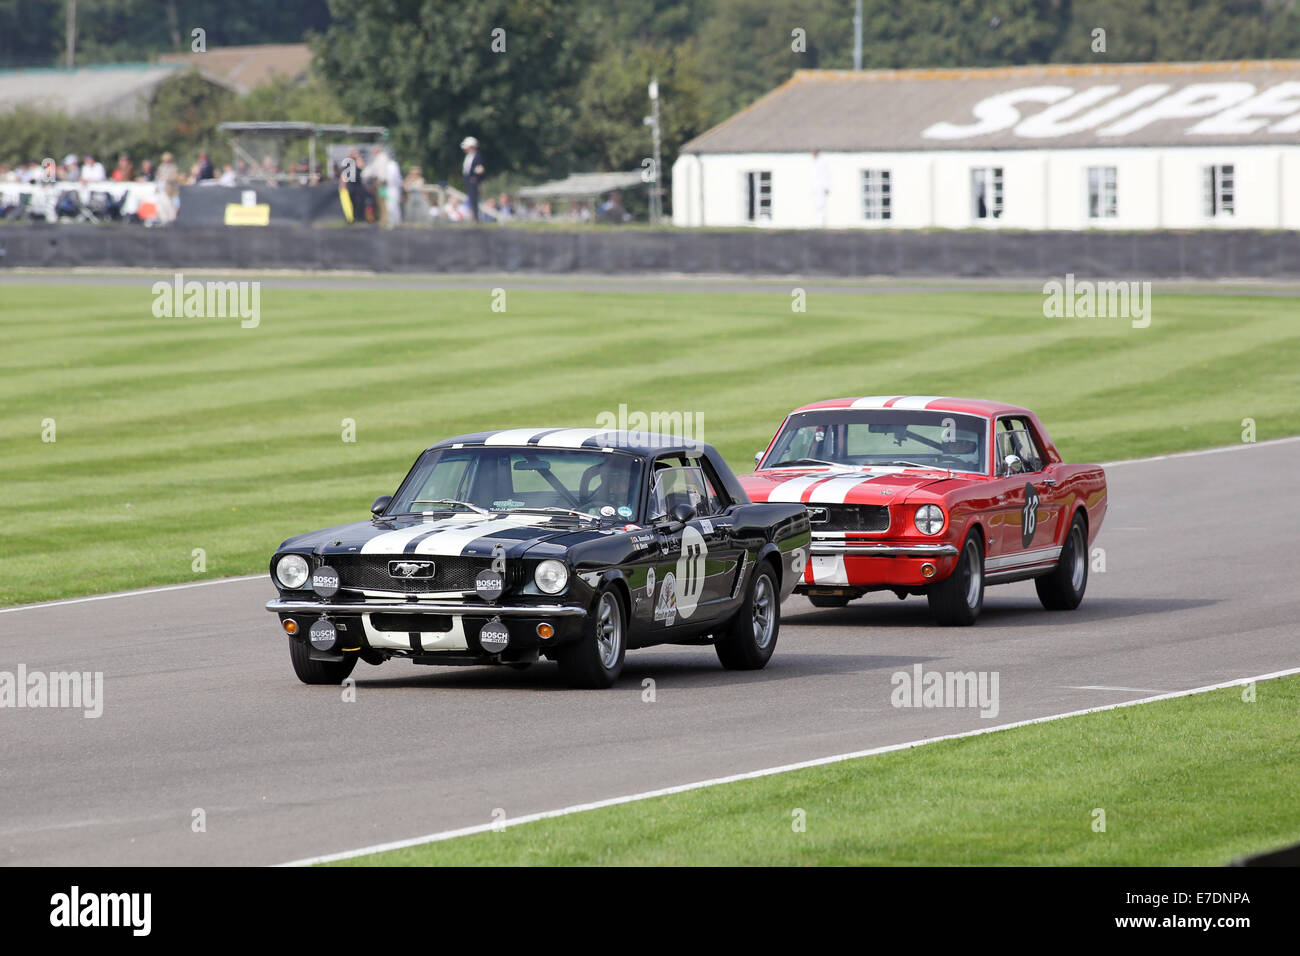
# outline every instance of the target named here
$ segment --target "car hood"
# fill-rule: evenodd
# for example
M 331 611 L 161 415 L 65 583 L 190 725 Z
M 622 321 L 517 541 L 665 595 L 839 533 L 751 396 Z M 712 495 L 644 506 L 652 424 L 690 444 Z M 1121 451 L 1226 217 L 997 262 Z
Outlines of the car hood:
M 308 550 L 321 555 L 345 554 L 465 556 L 491 556 L 499 544 L 505 557 L 517 558 L 532 548 L 545 544 L 553 546 L 544 549 L 549 557 L 576 544 L 636 528 L 622 523 L 613 527 L 548 516 L 499 514 L 458 514 L 450 517 L 427 518 L 418 515 L 351 523 L 293 537 L 285 541 L 278 550 Z
M 739 479 L 753 501 L 784 501 L 826 504 L 838 503 L 888 505 L 919 489 L 942 485 L 947 491 L 955 484 L 964 484 L 981 477 L 918 469 L 907 469 L 891 466 L 847 471 L 828 469 L 770 469 L 743 476 Z

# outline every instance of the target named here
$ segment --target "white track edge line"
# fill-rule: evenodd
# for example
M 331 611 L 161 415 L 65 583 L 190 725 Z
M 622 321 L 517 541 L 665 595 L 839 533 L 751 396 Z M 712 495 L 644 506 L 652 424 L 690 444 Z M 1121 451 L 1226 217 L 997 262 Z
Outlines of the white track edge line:
M 282 867 L 307 866 L 417 846 L 583 812 L 706 788 L 918 747 L 942 741 L 968 738 L 1026 726 L 1164 700 L 1177 698 L 1299 674 L 1300 666 L 1295 668 L 1137 699 L 1035 718 L 989 727 L 825 757 L 601 800 L 456 829 L 278 864 Z
M 202 581 L 97 595 L 39 603 L 0 608 L 0 614 L 37 609 L 158 593 L 214 585 L 263 579 L 270 581 L 267 573 L 250 575 L 212 579 Z
M 1100 467 L 1112 467 L 1122 465 L 1161 461 L 1181 458 L 1202 456 L 1257 447 L 1282 444 L 1300 441 L 1300 435 L 1255 442 L 1244 442 L 1237 444 L 1206 449 L 1188 451 L 1141 458 L 1129 459 L 1100 463 Z

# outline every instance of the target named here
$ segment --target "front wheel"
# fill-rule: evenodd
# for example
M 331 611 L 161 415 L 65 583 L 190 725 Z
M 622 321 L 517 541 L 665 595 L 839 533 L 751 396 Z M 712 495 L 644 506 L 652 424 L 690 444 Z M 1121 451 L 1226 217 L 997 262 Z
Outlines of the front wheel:
M 984 589 L 984 569 L 981 539 L 977 531 L 971 531 L 965 538 L 955 569 L 946 579 L 930 586 L 927 592 L 931 614 L 941 626 L 968 626 L 974 623 L 981 611 Z
M 1088 561 L 1086 529 L 1081 515 L 1075 514 L 1056 568 L 1050 573 L 1035 579 L 1035 585 L 1041 603 L 1047 610 L 1073 610 L 1082 602 L 1088 579 Z
M 619 676 L 623 666 L 626 647 L 626 629 L 623 605 L 619 595 L 613 587 L 607 585 L 599 593 L 592 612 L 587 618 L 581 640 L 559 649 L 556 658 L 562 674 L 572 687 L 600 689 L 611 687 Z
M 343 661 L 324 661 L 311 659 L 309 641 L 290 638 L 290 656 L 294 671 L 301 682 L 311 685 L 339 685 L 352 673 L 358 658 L 357 654 L 346 654 Z
M 776 646 L 780 623 L 780 599 L 775 574 L 770 563 L 764 561 L 758 566 L 751 581 L 744 603 L 715 640 L 715 651 L 724 668 L 738 670 L 756 670 L 765 667 Z

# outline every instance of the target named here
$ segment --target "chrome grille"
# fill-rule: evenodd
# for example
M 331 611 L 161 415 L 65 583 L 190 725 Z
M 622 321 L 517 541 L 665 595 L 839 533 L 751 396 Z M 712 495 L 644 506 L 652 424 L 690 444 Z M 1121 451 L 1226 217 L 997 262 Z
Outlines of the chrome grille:
M 842 531 L 879 532 L 888 530 L 890 523 L 888 507 L 883 505 L 864 505 L 818 504 L 813 503 L 808 505 L 811 525 L 815 531 Z
M 322 560 L 340 572 L 341 588 L 355 590 L 378 590 L 403 593 L 450 592 L 474 592 L 477 573 L 491 566 L 492 559 L 488 557 L 421 556 L 420 560 L 431 560 L 436 564 L 433 577 L 413 578 L 399 578 L 389 575 L 389 563 L 411 557 L 400 555 L 328 555 Z M 522 569 L 517 561 L 507 562 L 507 583 L 513 587 L 522 580 Z

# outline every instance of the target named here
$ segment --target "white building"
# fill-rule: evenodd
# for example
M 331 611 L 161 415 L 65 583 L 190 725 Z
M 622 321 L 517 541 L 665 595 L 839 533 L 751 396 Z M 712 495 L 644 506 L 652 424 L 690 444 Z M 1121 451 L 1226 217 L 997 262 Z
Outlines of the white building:
M 679 226 L 765 226 L 781 228 L 1002 228 L 1035 230 L 1237 228 L 1300 229 L 1300 60 L 1178 64 L 1064 65 L 978 69 L 878 71 L 802 71 L 746 109 L 684 145 L 673 167 L 673 220 Z

